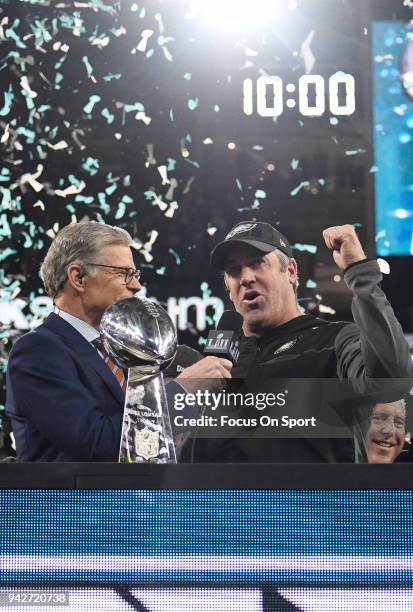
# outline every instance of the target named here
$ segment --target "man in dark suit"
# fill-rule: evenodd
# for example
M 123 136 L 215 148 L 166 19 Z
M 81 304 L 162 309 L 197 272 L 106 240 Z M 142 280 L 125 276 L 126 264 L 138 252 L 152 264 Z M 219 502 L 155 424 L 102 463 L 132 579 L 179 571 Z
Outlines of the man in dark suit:
M 139 280 L 140 273 L 135 267 L 130 246 L 132 239 L 125 230 L 96 222 L 72 224 L 62 229 L 52 243 L 41 267 L 41 274 L 47 292 L 54 300 L 55 310 L 39 327 L 22 337 L 16 344 L 10 354 L 7 376 L 7 394 L 6 411 L 12 422 L 18 460 L 69 461 L 116 461 L 118 457 L 123 414 L 125 381 L 123 375 L 106 359 L 99 344 L 101 318 L 105 309 L 116 301 L 133 296 L 141 287 Z M 208 357 L 184 370 L 177 380 L 185 385 L 192 379 L 230 377 L 231 363 L 223 359 Z

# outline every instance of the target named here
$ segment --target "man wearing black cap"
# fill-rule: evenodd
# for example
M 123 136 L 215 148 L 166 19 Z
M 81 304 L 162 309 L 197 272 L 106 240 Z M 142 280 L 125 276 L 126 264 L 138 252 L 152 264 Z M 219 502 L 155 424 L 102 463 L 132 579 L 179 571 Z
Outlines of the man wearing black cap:
M 351 408 L 375 394 L 380 397 L 403 396 L 411 387 L 412 366 L 408 345 L 391 307 L 379 286 L 382 277 L 376 260 L 367 259 L 354 228 L 350 225 L 329 228 L 323 231 L 324 240 L 353 294 L 352 311 L 355 323 L 325 321 L 310 314 L 302 315 L 297 303 L 297 265 L 287 238 L 268 223 L 256 222 L 241 222 L 212 250 L 211 261 L 214 266 L 224 271 L 224 280 L 235 309 L 243 316 L 243 334 L 239 361 L 232 371 L 233 378 L 239 380 L 237 391 L 257 393 L 275 391 L 279 380 L 287 390 L 286 380 L 291 381 L 287 405 L 306 415 L 317 413 L 325 393 L 321 379 L 334 382 L 348 381 L 350 402 L 344 405 Z M 201 442 L 193 454 L 195 460 L 214 461 L 355 461 L 354 440 L 334 439 L 319 428 L 313 435 L 287 439 L 277 436 L 265 440 L 259 427 L 248 439 L 230 438 Z M 357 460 L 366 460 L 366 448 L 361 448 Z M 281 407 L 277 414 L 286 413 Z

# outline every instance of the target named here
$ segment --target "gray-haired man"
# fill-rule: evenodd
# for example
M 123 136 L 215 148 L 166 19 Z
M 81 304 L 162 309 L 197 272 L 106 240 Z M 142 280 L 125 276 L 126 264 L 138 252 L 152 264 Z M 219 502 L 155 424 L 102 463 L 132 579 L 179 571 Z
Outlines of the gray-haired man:
M 21 460 L 66 461 L 80 461 L 117 460 L 120 441 L 124 401 L 123 374 L 108 366 L 98 348 L 100 320 L 105 309 L 116 301 L 133 296 L 141 287 L 139 282 L 140 272 L 135 267 L 130 246 L 132 241 L 126 230 L 94 222 L 70 224 L 61 230 L 52 243 L 41 267 L 41 272 L 46 290 L 53 299 L 56 309 L 42 325 L 21 338 L 11 350 L 7 375 L 7 393 L 6 412 L 11 419 L 16 442 L 17 458 Z M 186 384 L 191 379 L 217 379 L 230 377 L 231 361 L 208 356 L 187 369 L 178 378 Z

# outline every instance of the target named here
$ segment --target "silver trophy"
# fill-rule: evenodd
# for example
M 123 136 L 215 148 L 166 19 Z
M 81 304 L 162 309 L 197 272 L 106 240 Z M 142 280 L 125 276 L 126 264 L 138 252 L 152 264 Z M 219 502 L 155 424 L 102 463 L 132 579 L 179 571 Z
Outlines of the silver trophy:
M 167 312 L 155 302 L 145 298 L 133 297 L 118 301 L 106 309 L 101 321 L 103 343 L 110 356 L 120 368 L 129 369 L 119 457 L 119 462 L 127 462 L 177 463 L 162 371 L 174 358 L 177 346 L 177 337 L 175 328 Z

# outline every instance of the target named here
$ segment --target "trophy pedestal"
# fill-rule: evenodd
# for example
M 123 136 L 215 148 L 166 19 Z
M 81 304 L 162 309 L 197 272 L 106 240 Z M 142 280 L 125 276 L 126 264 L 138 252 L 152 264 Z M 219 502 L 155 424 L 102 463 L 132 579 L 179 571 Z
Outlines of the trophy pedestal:
M 149 379 L 142 378 L 142 373 L 131 368 L 129 372 L 128 386 L 126 396 L 119 457 L 119 463 L 177 463 L 163 377 L 161 373 Z

